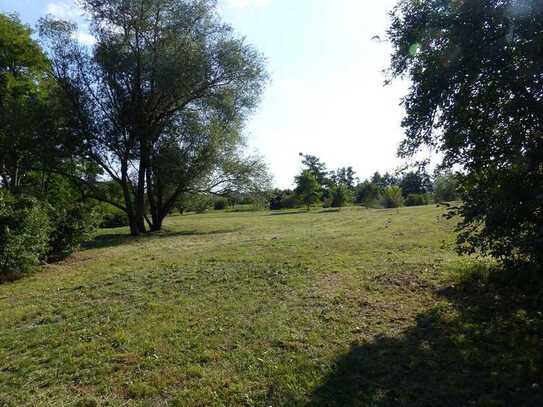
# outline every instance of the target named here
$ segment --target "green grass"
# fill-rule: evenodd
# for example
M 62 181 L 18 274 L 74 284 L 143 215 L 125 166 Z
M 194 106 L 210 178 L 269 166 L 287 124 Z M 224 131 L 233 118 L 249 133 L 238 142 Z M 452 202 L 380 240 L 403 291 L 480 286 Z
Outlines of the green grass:
M 135 239 L 124 236 L 124 229 L 102 231 L 95 241 L 63 263 L 49 266 L 40 272 L 12 283 L 0 285 L 0 406 L 40 405 L 249 406 L 307 405 L 324 406 L 472 406 L 543 405 L 541 302 L 494 286 L 485 276 L 487 268 L 474 260 L 458 258 L 454 252 L 454 224 L 442 217 L 443 209 L 430 206 L 389 210 L 345 209 L 341 211 L 222 213 L 170 217 L 162 233 Z

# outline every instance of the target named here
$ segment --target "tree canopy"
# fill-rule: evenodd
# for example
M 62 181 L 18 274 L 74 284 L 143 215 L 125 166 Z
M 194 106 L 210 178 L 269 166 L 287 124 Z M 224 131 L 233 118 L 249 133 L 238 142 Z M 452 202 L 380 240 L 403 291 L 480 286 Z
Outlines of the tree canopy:
M 461 167 L 460 187 L 464 204 L 459 210 L 463 218 L 459 240 L 462 252 L 480 251 L 493 255 L 507 263 L 518 260 L 536 265 L 543 264 L 543 112 L 542 108 L 543 86 L 543 2 L 539 0 L 466 0 L 462 1 L 440 0 L 402 0 L 393 12 L 393 20 L 388 34 L 394 48 L 391 69 L 392 77 L 407 76 L 413 81 L 404 103 L 407 115 L 402 123 L 407 135 L 399 150 L 402 157 L 412 156 L 425 145 L 444 152 L 444 167 Z
M 24 175 L 33 165 L 39 134 L 43 134 L 46 123 L 46 114 L 47 74 L 48 62 L 40 47 L 31 37 L 32 31 L 25 26 L 14 16 L 0 14 L 0 167 L 0 172 L 2 179 L 2 185 L 12 191 L 18 190 Z
M 91 20 L 91 32 L 97 43 L 91 48 L 80 45 L 73 34 L 77 28 L 73 23 L 46 18 L 41 21 L 40 32 L 49 49 L 55 78 L 60 84 L 74 120 L 70 136 L 84 139 L 73 156 L 75 160 L 89 161 L 101 169 L 97 176 L 118 182 L 123 194 L 122 202 L 109 197 L 87 178 L 78 180 L 93 198 L 105 200 L 127 212 L 132 235 L 146 231 L 146 222 L 152 230 L 160 229 L 164 218 L 174 206 L 179 195 L 192 191 L 219 191 L 243 184 L 249 188 L 267 180 L 264 167 L 260 159 L 244 156 L 242 130 L 245 119 L 256 105 L 267 78 L 262 56 L 216 16 L 216 2 L 211 0 L 141 0 L 129 2 L 118 0 L 83 0 L 81 4 Z
M 321 188 L 319 183 L 313 172 L 309 170 L 304 170 L 300 175 L 295 178 L 296 186 L 296 193 L 300 196 L 301 200 L 306 206 L 308 211 L 312 205 L 318 202 L 321 196 Z

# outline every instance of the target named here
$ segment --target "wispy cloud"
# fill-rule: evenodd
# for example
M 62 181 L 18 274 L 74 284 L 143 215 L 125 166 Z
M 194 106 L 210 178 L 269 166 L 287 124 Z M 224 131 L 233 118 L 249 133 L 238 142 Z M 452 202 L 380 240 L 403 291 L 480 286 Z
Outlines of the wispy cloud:
M 81 9 L 72 1 L 62 1 L 54 2 L 47 4 L 46 8 L 47 14 L 50 14 L 58 18 L 68 20 L 76 20 L 80 18 L 82 14 Z
M 80 43 L 84 45 L 93 46 L 96 42 L 96 38 L 91 35 L 85 32 L 81 31 L 78 31 L 73 34 L 73 38 L 74 38 Z
M 58 1 L 47 4 L 46 9 L 47 14 L 49 14 L 59 19 L 72 21 L 78 23 L 79 30 L 73 33 L 72 37 L 77 40 L 80 44 L 91 46 L 95 44 L 96 40 L 92 35 L 88 33 L 88 24 L 83 17 L 83 12 L 79 6 L 72 0 L 66 0 L 62 1 Z
M 261 7 L 265 6 L 269 4 L 271 0 L 227 0 L 226 2 L 227 6 L 231 7 L 232 8 L 244 8 L 257 7 Z

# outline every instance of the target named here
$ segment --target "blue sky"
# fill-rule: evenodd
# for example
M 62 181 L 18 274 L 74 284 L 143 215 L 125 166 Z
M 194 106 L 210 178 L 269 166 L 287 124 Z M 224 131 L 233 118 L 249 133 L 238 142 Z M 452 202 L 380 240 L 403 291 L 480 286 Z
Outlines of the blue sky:
M 403 134 L 400 123 L 404 113 L 398 102 L 407 91 L 408 83 L 398 80 L 385 87 L 383 69 L 388 68 L 390 49 L 389 44 L 371 39 L 376 35 L 383 37 L 389 22 L 388 14 L 397 0 L 219 0 L 219 10 L 225 21 L 230 23 L 266 56 L 272 80 L 263 97 L 261 105 L 247 124 L 247 136 L 250 149 L 258 151 L 268 163 L 277 187 L 289 187 L 300 168 L 299 152 L 314 154 L 322 158 L 330 169 L 352 165 L 362 179 L 377 171 L 392 171 L 403 164 L 395 155 Z M 0 11 L 17 11 L 25 23 L 33 25 L 40 16 L 51 13 L 70 18 L 78 14 L 71 0 L 0 0 Z M 82 29 L 80 40 L 84 42 L 93 41 Z

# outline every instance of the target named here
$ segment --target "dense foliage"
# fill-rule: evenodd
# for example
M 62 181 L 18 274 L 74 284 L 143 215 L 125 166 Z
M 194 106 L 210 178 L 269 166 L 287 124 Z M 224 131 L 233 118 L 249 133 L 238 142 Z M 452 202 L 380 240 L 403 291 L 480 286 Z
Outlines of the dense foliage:
M 299 198 L 294 191 L 288 190 L 283 190 L 277 189 L 272 192 L 269 202 L 269 208 L 272 210 L 291 209 L 299 207 L 302 204 Z
M 384 188 L 381 195 L 382 205 L 385 208 L 397 208 L 403 205 L 403 198 L 401 189 L 397 186 L 391 186 Z
M 129 224 L 128 218 L 125 212 L 117 208 L 106 203 L 102 205 L 100 210 L 101 216 L 101 222 L 99 226 L 103 228 L 115 228 L 122 227 L 130 225 Z
M 50 226 L 46 208 L 33 198 L 17 198 L 6 192 L 0 191 L 0 278 L 14 274 L 27 272 L 40 263 L 45 257 L 49 249 L 49 238 Z
M 425 194 L 413 194 L 414 193 L 407 195 L 407 196 L 404 201 L 405 206 L 420 206 L 427 205 L 429 202 L 428 196 Z
M 82 243 L 90 239 L 100 223 L 100 214 L 93 206 L 81 204 L 75 204 L 67 207 L 61 207 L 53 208 L 50 217 L 52 226 L 52 230 L 49 239 L 49 249 L 48 256 L 50 260 L 60 260 L 70 255 L 79 248 Z
M 321 197 L 322 193 L 318 180 L 314 174 L 308 170 L 304 170 L 300 175 L 296 177 L 295 181 L 297 186 L 295 192 L 299 196 L 300 200 L 307 208 L 309 210 L 311 206 L 317 203 Z
M 221 197 L 221 198 L 216 199 L 213 204 L 215 210 L 224 210 L 228 207 L 228 203 L 227 199 Z
M 379 187 L 370 181 L 366 180 L 357 186 L 356 189 L 355 202 L 369 207 L 373 207 L 379 204 L 380 198 L 380 191 Z
M 440 202 L 448 202 L 455 201 L 459 198 L 458 191 L 458 186 L 457 177 L 451 174 L 444 174 L 436 177 L 433 188 L 434 190 L 434 201 L 439 203 Z
M 338 185 L 332 188 L 331 193 L 332 198 L 331 201 L 331 207 L 336 208 L 345 207 L 347 203 L 352 202 L 352 196 L 348 186 L 340 182 Z
M 543 114 L 541 107 L 543 94 L 543 3 L 539 0 L 431 0 L 427 1 L 403 0 L 395 9 L 389 37 L 394 47 L 392 76 L 409 76 L 413 84 L 404 101 L 407 114 L 403 123 L 407 136 L 400 149 L 401 156 L 411 156 L 425 146 L 441 150 L 444 155 L 444 167 L 461 166 L 463 174 L 458 180 L 463 204 L 458 210 L 464 221 L 460 224 L 459 247 L 461 252 L 491 254 L 505 263 L 521 261 L 537 266 L 543 264 Z
M 22 24 L 16 17 L 0 14 L 0 171 L 0 186 L 16 193 L 20 188 L 24 175 L 34 166 L 37 148 L 44 148 L 38 144 L 41 132 L 47 127 L 46 104 L 47 87 L 46 78 L 47 61 L 39 46 L 31 37 L 31 30 Z

